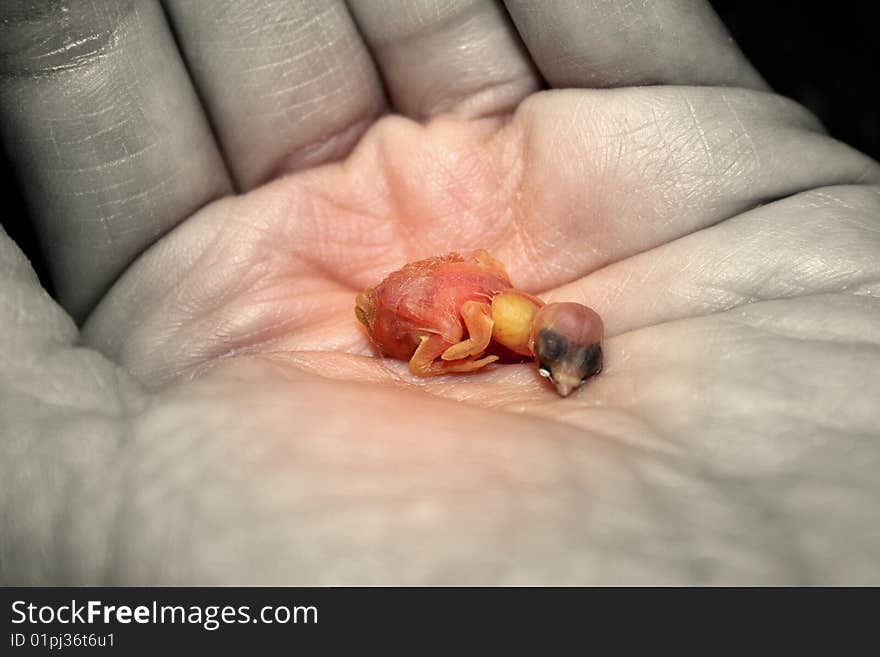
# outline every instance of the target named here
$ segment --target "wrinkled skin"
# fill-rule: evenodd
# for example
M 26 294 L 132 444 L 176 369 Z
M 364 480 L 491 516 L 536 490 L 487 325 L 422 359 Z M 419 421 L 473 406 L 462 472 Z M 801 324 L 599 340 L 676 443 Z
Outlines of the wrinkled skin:
M 40 226 L 63 306 L 86 323 L 79 335 L 68 313 L 41 291 L 28 265 L 7 238 L 0 243 L 0 434 L 0 578 L 5 583 L 412 583 L 880 583 L 880 449 L 877 402 L 880 397 L 880 200 L 877 164 L 827 136 L 805 110 L 768 92 L 705 8 L 667 3 L 620 12 L 601 4 L 545 3 L 541 13 L 507 3 L 525 45 L 492 5 L 478 3 L 454 20 L 416 11 L 386 28 L 382 6 L 358 2 L 358 23 L 378 60 L 374 69 L 342 8 L 310 17 L 273 21 L 279 30 L 301 28 L 290 52 L 272 45 L 254 17 L 199 15 L 223 3 L 167 3 L 226 159 L 215 144 L 165 29 L 147 10 L 100 17 L 124 22 L 113 47 L 90 58 L 71 48 L 38 60 L 26 52 L 2 53 L 4 72 L 41 61 L 44 75 L 2 77 L 0 92 L 5 122 L 24 136 L 11 152 Z M 533 365 L 510 365 L 467 376 L 414 379 L 403 363 L 375 358 L 351 313 L 355 293 L 408 260 L 483 246 L 508 265 L 517 286 L 552 300 L 586 301 L 605 319 L 605 370 L 583 392 L 563 400 L 541 383 Z M 132 96 L 99 114 L 83 90 L 108 72 L 124 77 L 133 68 L 136 82 L 113 89 Z M 55 142 L 38 139 L 55 110 Z M 252 86 L 245 93 L 223 96 L 237 78 Z M 23 26 L 5 23 L 0 44 Z

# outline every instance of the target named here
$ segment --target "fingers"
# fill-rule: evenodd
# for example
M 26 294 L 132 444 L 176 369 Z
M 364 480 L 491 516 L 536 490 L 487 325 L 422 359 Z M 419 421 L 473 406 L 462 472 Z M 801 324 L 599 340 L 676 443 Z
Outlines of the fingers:
M 249 189 L 273 175 L 344 157 L 374 117 L 384 109 L 384 93 L 375 67 L 342 0 L 317 3 L 287 2 L 196 2 L 189 0 L 169 0 L 165 1 L 183 53 L 219 137 L 229 165 L 241 189 Z
M 534 2 L 530 0 L 504 0 L 507 8 L 534 60 L 547 82 L 554 87 L 614 87 L 634 85 L 657 84 L 740 86 L 761 89 L 767 86 L 743 56 L 708 3 L 690 0 L 677 0 L 661 2 L 633 2 L 589 0 L 585 2 Z
M 181 62 L 160 7 L 155 3 L 101 1 L 85 3 L 53 3 L 36 12 L 31 2 L 3 2 L 0 7 L 0 130 L 36 223 L 39 236 L 60 301 L 77 318 L 82 318 L 127 265 L 143 250 L 199 206 L 231 189 L 228 176 L 204 115 Z
M 525 167 L 516 198 L 508 244 L 496 250 L 496 255 L 507 262 L 511 271 L 536 271 L 530 288 L 543 289 L 569 282 L 601 267 L 727 219 L 754 206 L 815 187 L 880 180 L 880 168 L 873 160 L 818 132 L 815 120 L 795 103 L 763 92 L 698 88 L 656 87 L 635 89 L 547 92 L 523 103 L 509 129 L 522 132 Z
M 502 6 L 491 0 L 455 0 L 443 3 L 425 0 L 361 0 L 349 5 L 380 67 L 396 110 L 413 118 L 421 119 L 445 112 L 453 112 L 466 117 L 476 117 L 510 112 L 525 97 L 540 87 L 540 80 Z
M 829 187 L 798 194 L 752 210 L 734 218 L 607 267 L 583 279 L 553 291 L 550 298 L 585 302 L 601 313 L 610 334 L 618 334 L 676 320 L 726 311 L 755 302 L 844 292 L 849 295 L 880 296 L 880 188 L 866 185 Z M 823 327 L 830 318 L 816 317 Z M 842 339 L 857 338 L 841 335 Z

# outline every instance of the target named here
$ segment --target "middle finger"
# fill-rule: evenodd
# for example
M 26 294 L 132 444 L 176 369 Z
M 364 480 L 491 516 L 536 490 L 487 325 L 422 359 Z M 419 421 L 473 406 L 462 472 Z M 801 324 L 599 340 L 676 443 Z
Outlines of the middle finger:
M 247 190 L 276 175 L 343 157 L 384 107 L 384 94 L 376 69 L 343 1 L 334 0 L 320 4 L 293 2 L 276 3 L 194 2 L 183 0 L 165 0 L 187 64 L 213 122 L 230 167 L 240 188 Z
M 396 111 L 418 120 L 450 111 L 469 118 L 511 112 L 522 99 L 541 87 L 542 82 L 503 7 L 491 0 L 455 0 L 443 3 L 424 0 L 361 0 L 351 5 L 352 12 L 380 67 Z

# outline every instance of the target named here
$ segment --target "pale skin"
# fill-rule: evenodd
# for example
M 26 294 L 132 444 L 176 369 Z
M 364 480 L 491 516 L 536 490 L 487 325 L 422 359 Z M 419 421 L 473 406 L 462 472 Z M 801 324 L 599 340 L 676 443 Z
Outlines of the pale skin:
M 199 94 L 194 93 L 164 19 L 145 2 L 128 11 L 91 3 L 29 23 L 0 21 L 0 44 L 43 43 L 47 52 L 15 48 L 0 52 L 0 125 L 32 208 L 58 288 L 59 304 L 45 295 L 14 243 L 0 240 L 0 581 L 7 584 L 269 584 L 880 583 L 880 449 L 877 402 L 880 397 L 880 167 L 869 158 L 830 138 L 806 110 L 769 92 L 703 4 L 687 2 L 616 8 L 604 3 L 507 3 L 507 14 L 490 2 L 432 14 L 433 1 L 389 24 L 384 2 L 355 2 L 357 28 L 343 5 L 288 4 L 221 12 L 222 3 L 166 4 Z M 408 260 L 483 247 L 505 263 L 516 286 L 550 301 L 576 301 L 594 307 L 605 321 L 604 372 L 567 399 L 554 394 L 531 365 L 489 366 L 477 373 L 419 379 L 402 362 L 378 359 L 352 313 L 356 294 Z M 71 30 L 73 48 L 36 38 L 45 31 Z M 90 52 L 89 31 L 116 37 Z M 106 97 L 87 92 L 111 78 Z

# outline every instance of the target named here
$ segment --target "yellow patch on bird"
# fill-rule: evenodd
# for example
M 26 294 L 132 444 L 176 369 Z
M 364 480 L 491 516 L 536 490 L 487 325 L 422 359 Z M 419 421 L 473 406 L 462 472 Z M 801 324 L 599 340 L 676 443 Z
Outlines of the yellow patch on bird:
M 493 332 L 492 337 L 495 341 L 520 354 L 531 355 L 529 343 L 533 318 L 539 306 L 535 300 L 526 295 L 511 290 L 500 293 L 493 298 L 491 305 L 493 325 Z

